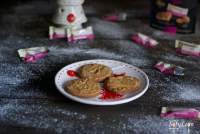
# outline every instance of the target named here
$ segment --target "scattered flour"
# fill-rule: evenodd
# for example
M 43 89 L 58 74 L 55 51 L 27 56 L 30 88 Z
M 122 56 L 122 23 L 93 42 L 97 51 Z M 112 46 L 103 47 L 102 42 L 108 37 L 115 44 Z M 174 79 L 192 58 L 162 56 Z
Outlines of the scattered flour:
M 79 112 L 72 111 L 66 108 L 62 108 L 57 105 L 51 106 L 46 103 L 43 102 L 38 104 L 37 103 L 33 103 L 30 105 L 26 104 L 26 101 L 22 100 L 12 101 L 14 100 L 10 100 L 7 102 L 3 102 L 6 104 L 0 104 L 2 105 L 0 111 L 0 117 L 1 123 L 5 122 L 3 123 L 9 122 L 9 124 L 15 124 L 15 126 L 19 126 L 24 125 L 22 126 L 28 127 L 39 128 L 48 129 L 57 133 L 63 133 L 63 131 L 70 132 L 71 132 L 76 128 L 77 128 L 78 123 L 80 123 L 85 120 L 87 120 L 87 115 Z M 72 122 L 72 120 L 77 120 L 77 122 Z M 60 113 L 59 116 L 58 115 L 57 117 L 58 113 Z M 51 114 L 51 116 L 49 115 L 47 114 Z
M 170 88 L 167 88 L 168 91 L 165 91 L 165 97 L 164 95 L 163 99 L 168 101 L 170 102 L 174 102 L 178 101 L 180 102 L 184 101 L 191 102 L 196 102 L 196 101 L 200 102 L 200 85 L 193 85 L 179 84 L 173 83 Z
M 170 129 L 170 122 L 174 120 L 172 119 L 161 119 L 160 117 L 151 115 L 153 116 L 145 116 L 142 118 L 138 118 L 138 119 L 135 117 L 129 117 L 127 123 L 123 125 L 125 129 L 131 130 L 135 133 L 145 133 L 147 132 L 155 134 L 159 134 L 163 133 L 164 134 L 171 133 L 175 133 L 188 134 L 189 130 L 194 128 L 187 129 L 189 128 L 186 127 L 182 127 L 176 130 Z M 186 122 L 188 121 L 181 120 L 177 121 L 180 123 L 182 122 Z M 193 133 L 197 133 L 199 132 L 194 130 Z
M 95 60 L 95 58 L 97 59 L 101 58 L 112 59 L 120 60 L 126 62 L 128 61 L 131 64 L 138 66 L 144 66 L 151 65 L 151 60 L 150 60 L 147 58 L 138 58 L 139 54 L 136 54 L 135 52 L 135 56 L 134 54 L 134 51 L 131 55 L 134 55 L 132 58 L 132 56 L 131 57 L 126 54 L 122 54 L 107 50 L 94 48 L 88 49 L 83 49 L 76 47 L 70 47 L 65 49 L 57 47 L 49 47 L 50 51 L 49 56 L 54 56 L 59 57 L 65 55 L 69 55 L 69 58 L 75 56 L 79 55 L 84 55 L 83 58 L 85 57 L 92 56 Z M 135 44 L 130 44 L 133 45 Z M 136 57 L 137 55 L 137 59 Z M 80 58 L 79 60 L 81 60 Z
M 122 39 L 127 38 L 127 37 L 130 33 L 131 31 L 128 29 L 122 26 L 121 26 L 117 23 L 110 22 L 101 20 L 101 19 L 94 18 L 90 18 L 92 19 L 90 20 L 93 25 L 91 26 L 95 27 L 94 30 L 95 34 L 99 35 L 99 37 L 102 37 L 108 39 L 110 38 L 115 39 Z
M 196 59 L 194 57 L 180 56 L 176 55 L 175 48 L 174 49 L 174 53 L 173 54 L 171 53 L 166 53 L 166 54 L 161 56 L 161 58 L 167 60 L 165 61 L 170 61 L 168 60 L 175 62 L 181 62 L 187 64 L 193 64 L 195 65 L 195 63 L 199 62 L 197 61 L 196 60 L 194 64 L 194 62 L 194 60 L 188 60 L 188 58 L 193 59 L 193 58 Z
M 32 72 L 32 70 L 28 67 L 23 64 L 11 64 L 3 63 L 2 65 L 1 63 L 0 70 L 1 68 L 0 77 L 1 80 L 0 81 L 1 84 L 14 85 L 22 85 L 24 83 L 29 83 L 27 82 L 31 79 L 36 79 L 40 78 Z
M 84 52 L 84 50 L 77 47 L 70 48 L 66 48 L 54 47 L 49 47 L 47 48 L 51 51 L 50 52 L 49 54 L 52 55 L 59 55 L 57 56 L 62 55 L 60 56 L 65 55 L 70 55 L 79 53 Z
M 178 38 L 178 35 L 174 35 L 163 32 L 164 31 L 155 30 L 152 35 L 158 39 L 160 39 L 165 40 L 163 39 L 168 40 L 174 40 Z
M 87 134 L 94 134 L 110 132 L 115 132 L 116 134 L 137 133 L 144 133 L 148 132 L 156 134 L 165 133 L 171 133 L 174 131 L 169 129 L 170 125 L 170 119 L 163 119 L 156 115 L 143 115 L 142 110 L 137 116 L 133 113 L 134 114 L 114 114 L 110 118 L 106 119 L 103 115 L 99 115 L 95 113 L 93 114 L 88 111 L 77 111 L 72 107 L 65 107 L 64 104 L 57 104 L 53 102 L 48 101 L 44 101 L 40 102 L 41 101 L 27 102 L 23 100 L 3 100 L 1 106 L 0 113 L 0 117 L 1 123 L 9 122 L 9 124 L 15 124 L 15 126 L 20 126 L 36 128 L 49 130 L 58 134 L 63 133 L 73 132 L 79 134 L 83 133 L 87 130 Z M 186 132 L 188 132 L 187 128 L 181 128 L 175 131 L 178 133 L 187 134 Z M 112 124 L 113 125 L 106 125 L 105 122 Z M 192 130 L 196 134 L 196 130 Z M 109 115 L 106 112 L 105 115 Z M 185 120 L 179 120 L 180 122 Z M 88 122 L 88 124 L 84 123 Z
M 115 53 L 113 52 L 107 52 L 103 50 L 97 49 L 91 49 L 85 52 L 85 54 L 87 54 L 97 56 L 102 56 L 106 58 L 110 58 L 113 59 L 111 58 L 119 59 L 123 58 L 123 56 Z

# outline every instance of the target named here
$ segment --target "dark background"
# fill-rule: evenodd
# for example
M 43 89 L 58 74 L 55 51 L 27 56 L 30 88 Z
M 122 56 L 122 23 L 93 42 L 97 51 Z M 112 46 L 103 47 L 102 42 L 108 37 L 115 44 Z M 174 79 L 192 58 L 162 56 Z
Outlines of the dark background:
M 0 133 L 3 134 L 15 133 L 19 134 L 34 133 L 64 133 L 91 134 L 108 133 L 119 134 L 132 133 L 151 134 L 163 134 L 174 133 L 170 128 L 170 123 L 174 119 L 166 119 L 160 118 L 160 108 L 163 106 L 170 106 L 193 107 L 200 110 L 200 61 L 198 57 L 181 56 L 177 55 L 174 48 L 174 41 L 177 39 L 196 43 L 200 42 L 200 20 L 198 16 L 197 22 L 196 33 L 187 35 L 170 35 L 158 30 L 154 29 L 149 26 L 149 1 L 133 0 L 86 0 L 84 7 L 86 13 L 88 17 L 88 25 L 93 26 L 96 38 L 92 41 L 79 41 L 75 43 L 67 43 L 66 39 L 48 40 L 48 28 L 51 23 L 51 18 L 55 4 L 53 0 L 49 1 L 45 0 L 34 0 L 30 1 L 26 0 L 13 0 L 5 1 L 0 4 Z M 102 107 L 85 105 L 77 103 L 66 98 L 59 93 L 54 84 L 54 78 L 56 73 L 64 66 L 79 61 L 89 59 L 112 59 L 122 61 L 138 67 L 145 71 L 149 77 L 150 81 L 150 86 L 145 95 L 138 99 L 127 104 L 116 106 Z M 38 46 L 45 46 L 51 51 L 46 57 L 34 63 L 25 63 L 20 60 L 17 54 L 17 50 L 23 48 L 35 47 Z M 179 65 L 186 68 L 185 76 L 180 77 L 163 75 L 152 67 L 157 61 L 163 61 Z M 130 39 L 130 35 L 139 32 L 146 34 L 161 42 L 155 49 L 146 49 L 133 43 Z M 127 12 L 129 17 L 127 21 L 114 23 L 102 20 L 102 16 L 111 12 L 119 12 L 122 11 Z M 178 123 L 190 122 L 194 124 L 189 131 L 193 134 L 199 134 L 200 126 L 199 121 L 177 119 Z M 188 128 L 183 127 L 174 131 L 177 133 L 184 134 L 188 134 Z

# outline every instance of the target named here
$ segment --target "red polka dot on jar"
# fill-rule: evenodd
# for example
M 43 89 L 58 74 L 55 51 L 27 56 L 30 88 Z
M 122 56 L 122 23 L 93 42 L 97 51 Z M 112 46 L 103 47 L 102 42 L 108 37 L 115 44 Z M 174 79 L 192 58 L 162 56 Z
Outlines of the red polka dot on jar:
M 74 14 L 70 13 L 72 14 L 70 14 L 67 16 L 67 20 L 69 23 L 73 23 L 74 22 L 76 18 L 75 18 Z

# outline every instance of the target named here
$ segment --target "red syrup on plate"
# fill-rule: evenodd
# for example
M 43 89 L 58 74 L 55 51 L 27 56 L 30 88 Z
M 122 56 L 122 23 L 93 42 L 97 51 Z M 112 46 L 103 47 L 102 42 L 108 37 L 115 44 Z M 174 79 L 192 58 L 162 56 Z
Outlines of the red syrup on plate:
M 114 77 L 123 76 L 127 75 L 125 74 L 127 73 L 122 73 L 120 74 L 113 74 Z
M 124 96 L 118 93 L 111 92 L 105 89 L 102 89 L 102 91 L 100 99 L 103 100 L 112 100 L 119 99 Z
M 77 77 L 77 72 L 73 70 L 68 70 L 67 73 L 68 76 L 73 77 Z

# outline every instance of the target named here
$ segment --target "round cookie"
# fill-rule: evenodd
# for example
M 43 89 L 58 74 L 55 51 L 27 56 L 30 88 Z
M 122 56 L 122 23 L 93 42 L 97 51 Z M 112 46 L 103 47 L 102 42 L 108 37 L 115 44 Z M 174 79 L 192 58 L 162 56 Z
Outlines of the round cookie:
M 92 80 L 98 82 L 102 81 L 111 76 L 112 76 L 112 70 L 108 67 L 104 65 L 100 64 L 89 64 L 82 66 L 80 69 L 79 74 L 81 78 L 87 78 Z
M 73 80 L 68 82 L 67 84 L 66 82 L 65 89 L 65 90 L 75 96 L 82 97 L 86 98 L 95 97 L 99 95 L 101 90 L 100 84 L 95 82 L 88 79 L 76 79 L 78 80 Z
M 116 77 L 111 77 L 106 80 L 105 85 L 106 89 L 112 92 L 121 93 L 127 93 L 138 89 L 140 85 L 140 80 L 138 78 L 129 76 L 118 76 Z

